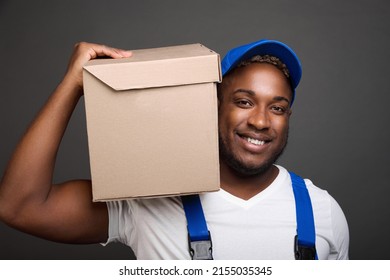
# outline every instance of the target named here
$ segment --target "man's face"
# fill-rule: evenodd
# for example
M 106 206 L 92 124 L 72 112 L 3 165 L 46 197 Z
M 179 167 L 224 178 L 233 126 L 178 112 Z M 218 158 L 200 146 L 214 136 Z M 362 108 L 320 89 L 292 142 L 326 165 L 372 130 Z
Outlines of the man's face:
M 238 69 L 225 78 L 221 86 L 222 96 L 219 105 L 219 139 L 221 164 L 226 164 L 243 176 L 259 174 L 268 170 L 281 154 L 286 145 L 288 136 L 289 118 L 291 113 L 290 106 L 292 98 L 292 91 L 288 81 L 281 71 L 274 66 L 266 63 L 255 63 Z

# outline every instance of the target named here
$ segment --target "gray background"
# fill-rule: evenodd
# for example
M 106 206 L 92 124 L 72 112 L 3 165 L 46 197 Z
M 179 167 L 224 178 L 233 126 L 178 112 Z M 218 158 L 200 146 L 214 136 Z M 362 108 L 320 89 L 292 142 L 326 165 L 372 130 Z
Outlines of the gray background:
M 199 42 L 223 55 L 233 46 L 263 38 L 278 39 L 290 45 L 300 57 L 303 65 L 303 78 L 298 90 L 291 121 L 290 142 L 280 164 L 310 179 L 317 185 L 329 191 L 341 205 L 349 222 L 351 240 L 350 259 L 390 259 L 389 190 L 388 176 L 389 172 L 390 133 L 388 129 L 390 98 L 389 90 L 390 2 L 383 0 L 326 1 L 310 0 L 255 0 L 223 1 L 219 0 L 111 1 L 5 1 L 0 1 L 0 142 L 0 175 L 4 172 L 6 164 L 19 138 L 62 77 L 74 44 L 78 41 L 91 41 L 128 49 L 148 48 Z M 42 240 L 14 230 L 0 223 L 0 259 L 124 259 L 133 257 L 128 248 L 118 244 L 104 248 L 99 245 L 65 245 Z M 71 121 L 59 152 L 55 175 L 56 182 L 74 178 L 90 178 L 83 100 L 81 101 Z

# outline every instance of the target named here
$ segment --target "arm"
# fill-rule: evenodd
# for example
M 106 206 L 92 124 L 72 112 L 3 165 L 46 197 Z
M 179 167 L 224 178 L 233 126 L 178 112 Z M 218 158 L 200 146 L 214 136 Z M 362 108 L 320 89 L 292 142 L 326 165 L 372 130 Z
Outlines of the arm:
M 63 80 L 55 90 L 28 129 L 13 153 L 0 184 L 0 219 L 11 226 L 28 233 L 59 242 L 82 243 L 104 242 L 107 236 L 108 218 L 106 203 L 93 203 L 91 196 L 91 182 L 86 180 L 76 180 L 57 185 L 52 185 L 52 178 L 58 149 L 67 125 L 74 109 L 83 93 L 82 88 L 82 67 L 88 60 L 101 56 L 107 56 L 115 58 L 128 57 L 131 53 L 125 51 L 94 44 L 82 43 L 76 45 L 65 76 Z

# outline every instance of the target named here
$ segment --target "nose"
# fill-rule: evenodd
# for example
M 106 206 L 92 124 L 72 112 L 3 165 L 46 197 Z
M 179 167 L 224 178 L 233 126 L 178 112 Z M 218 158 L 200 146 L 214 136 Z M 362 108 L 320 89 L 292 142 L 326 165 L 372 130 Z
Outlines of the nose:
M 250 115 L 248 118 L 248 125 L 254 128 L 259 131 L 264 130 L 269 128 L 271 123 L 270 117 L 266 109 L 264 108 L 259 108 L 255 110 L 252 110 Z

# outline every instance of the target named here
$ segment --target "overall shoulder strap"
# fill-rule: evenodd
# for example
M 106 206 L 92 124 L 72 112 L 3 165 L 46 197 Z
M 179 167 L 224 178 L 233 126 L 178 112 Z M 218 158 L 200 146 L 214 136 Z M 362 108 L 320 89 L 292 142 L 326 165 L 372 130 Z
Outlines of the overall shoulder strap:
M 208 229 L 200 199 L 199 195 L 196 194 L 194 195 L 181 196 L 182 202 L 186 217 L 187 221 L 188 239 L 190 253 L 192 260 L 212 260 L 212 246 L 210 233 Z
M 315 229 L 313 211 L 310 197 L 305 183 L 303 179 L 294 173 L 290 172 L 296 207 L 297 231 L 294 241 L 295 258 L 298 260 L 318 259 L 315 246 Z M 183 206 L 187 221 L 188 238 L 190 254 L 193 260 L 213 260 L 211 237 L 204 215 L 199 195 L 189 195 L 187 196 L 181 196 Z
M 296 207 L 297 230 L 297 234 L 294 241 L 295 258 L 299 260 L 318 259 L 315 246 L 315 228 L 313 212 L 311 201 L 306 185 L 303 179 L 297 175 L 289 171 L 291 178 Z

